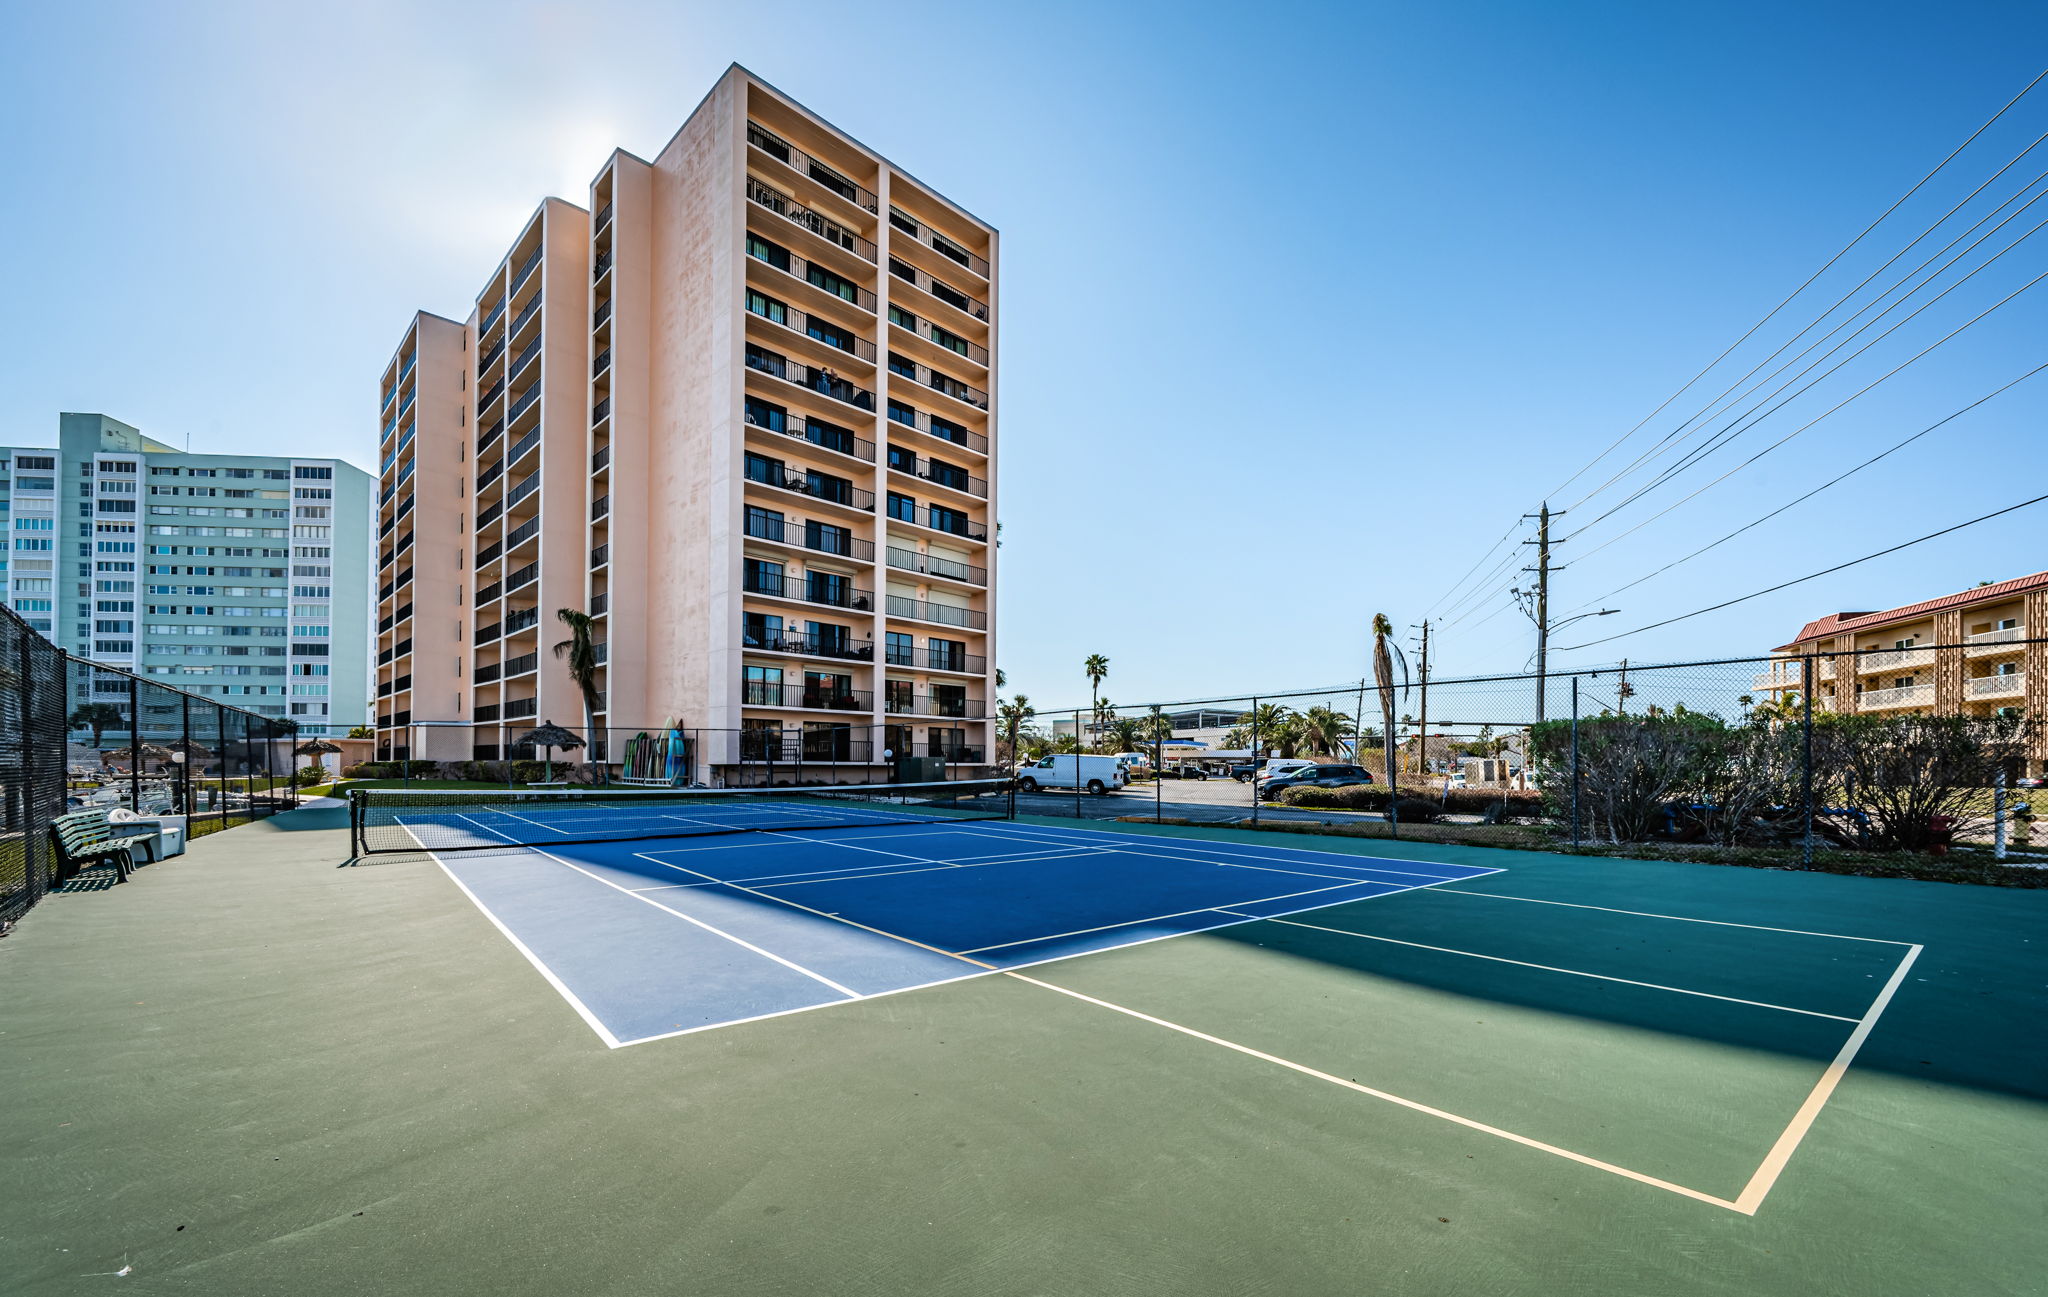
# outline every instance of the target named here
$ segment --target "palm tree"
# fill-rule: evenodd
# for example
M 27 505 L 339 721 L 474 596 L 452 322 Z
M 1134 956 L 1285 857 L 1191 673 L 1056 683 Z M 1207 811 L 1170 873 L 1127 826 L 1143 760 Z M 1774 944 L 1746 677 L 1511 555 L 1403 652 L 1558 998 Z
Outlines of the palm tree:
M 582 695 L 587 757 L 596 760 L 600 745 L 594 741 L 594 717 L 599 705 L 596 674 L 599 665 L 592 633 L 594 622 L 589 613 L 564 607 L 556 612 L 557 620 L 569 628 L 570 638 L 552 645 L 553 656 L 566 661 L 568 670 Z
M 1007 679 L 1006 674 L 1001 668 L 997 668 L 995 675 L 995 685 L 999 689 L 1006 687 Z
M 1091 711 L 1098 721 L 1102 710 L 1100 698 L 1100 684 L 1109 672 L 1109 660 L 1105 655 L 1091 654 L 1084 661 L 1084 672 L 1091 681 Z
M 120 708 L 112 704 L 95 702 L 80 705 L 68 718 L 70 728 L 90 729 L 93 748 L 98 749 L 101 745 L 105 729 L 123 723 L 124 715 Z
M 1350 715 L 1318 703 L 1299 715 L 1299 725 L 1302 743 L 1313 756 L 1335 756 L 1341 748 L 1342 741 L 1353 734 Z
M 1171 718 L 1156 708 L 1142 720 L 1144 736 L 1163 744 L 1172 740 L 1174 726 Z
M 1010 700 L 1000 703 L 997 712 L 999 727 L 1007 752 L 1007 760 L 1014 762 L 1017 757 L 1020 731 L 1037 714 L 1025 695 L 1020 693 Z
M 1281 757 L 1291 757 L 1301 740 L 1298 717 L 1290 709 L 1278 704 L 1261 704 L 1246 711 L 1241 722 L 1226 735 L 1225 743 L 1232 748 L 1251 748 L 1256 738 L 1258 748 L 1279 747 Z M 1255 750 L 1252 755 L 1255 763 L 1260 754 Z
M 1146 720 L 1135 717 L 1122 717 L 1112 716 L 1107 725 L 1105 747 L 1114 752 L 1125 752 L 1136 751 L 1145 745 L 1149 736 L 1150 728 Z
M 1395 693 L 1393 667 L 1396 662 L 1400 663 L 1403 691 L 1407 686 L 1407 666 L 1398 644 L 1393 641 L 1394 630 L 1390 620 L 1383 614 L 1375 614 L 1371 624 L 1373 639 L 1373 672 L 1382 711 L 1386 776 L 1391 800 L 1396 782 L 1395 766 L 1394 717 Z

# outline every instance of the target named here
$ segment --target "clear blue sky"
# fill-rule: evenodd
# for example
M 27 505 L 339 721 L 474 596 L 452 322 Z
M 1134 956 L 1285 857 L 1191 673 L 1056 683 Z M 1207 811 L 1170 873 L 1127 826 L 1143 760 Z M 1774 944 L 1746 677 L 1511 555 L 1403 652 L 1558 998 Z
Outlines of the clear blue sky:
M 1248 5 L 124 4 L 4 4 L 0 15 L 0 161 L 12 182 L 0 213 L 0 442 L 51 441 L 58 410 L 100 410 L 194 448 L 373 456 L 375 376 L 415 306 L 458 315 L 527 212 L 550 192 L 577 199 L 613 144 L 651 156 L 730 60 L 747 65 L 1004 231 L 1002 666 L 1041 705 L 1085 699 L 1084 654 L 1110 656 L 1109 695 L 1125 703 L 1341 680 L 1362 670 L 1369 616 L 1417 622 L 1510 523 L 1693 375 L 2048 64 L 2048 8 L 2033 3 Z M 1771 524 L 1610 601 L 1624 611 L 1560 634 L 1623 631 L 1920 535 L 2042 491 L 2046 374 Z M 1559 574 L 1564 611 L 1660 566 L 2048 359 L 2048 286 L 2033 291 L 1729 482 Z M 1828 609 L 1882 607 L 2048 567 L 2047 505 L 1738 608 L 1561 657 L 1584 662 L 1761 652 Z M 2044 231 L 1695 472 L 1558 550 L 1566 562 L 1847 395 L 2048 267 Z M 2046 84 L 1763 333 L 1759 359 L 1914 235 L 2048 126 Z M 1520 669 L 1531 628 L 1494 598 L 1438 639 L 1443 671 Z M 2048 166 L 2047 145 L 2019 164 L 1934 246 Z M 2048 215 L 2044 200 L 1979 251 L 1985 257 Z M 1694 409 L 1679 402 L 1627 447 L 1648 444 Z

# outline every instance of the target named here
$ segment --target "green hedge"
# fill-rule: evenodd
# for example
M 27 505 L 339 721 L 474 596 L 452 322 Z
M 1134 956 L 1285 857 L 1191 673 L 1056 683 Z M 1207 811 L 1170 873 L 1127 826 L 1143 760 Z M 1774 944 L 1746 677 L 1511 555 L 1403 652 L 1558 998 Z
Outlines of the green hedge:
M 1504 819 L 1532 819 L 1544 815 L 1543 795 L 1535 790 L 1451 789 L 1446 792 L 1427 792 L 1402 788 L 1399 815 L 1404 821 L 1427 822 L 1442 814 L 1484 814 L 1495 806 L 1505 803 Z M 1390 798 L 1386 785 L 1377 783 L 1337 788 L 1299 786 L 1283 790 L 1278 801 L 1288 807 L 1385 813 Z

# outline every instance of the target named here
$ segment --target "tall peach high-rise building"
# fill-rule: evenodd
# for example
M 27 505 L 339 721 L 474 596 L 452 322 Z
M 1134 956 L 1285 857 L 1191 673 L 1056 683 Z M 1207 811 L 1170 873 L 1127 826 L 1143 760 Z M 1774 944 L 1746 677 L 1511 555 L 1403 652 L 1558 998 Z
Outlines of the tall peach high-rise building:
M 841 778 L 882 777 L 887 758 L 922 757 L 973 768 L 988 762 L 994 673 L 996 233 L 993 229 L 735 65 L 652 162 L 616 151 L 591 183 L 588 209 L 552 198 L 541 205 L 479 293 L 465 324 L 419 314 L 382 377 L 378 743 L 382 752 L 448 760 L 497 757 L 538 719 L 581 727 L 582 694 L 551 646 L 566 636 L 557 609 L 589 611 L 601 646 L 599 726 L 615 737 L 674 724 L 699 733 L 692 775 L 737 780 L 751 764 L 835 765 Z

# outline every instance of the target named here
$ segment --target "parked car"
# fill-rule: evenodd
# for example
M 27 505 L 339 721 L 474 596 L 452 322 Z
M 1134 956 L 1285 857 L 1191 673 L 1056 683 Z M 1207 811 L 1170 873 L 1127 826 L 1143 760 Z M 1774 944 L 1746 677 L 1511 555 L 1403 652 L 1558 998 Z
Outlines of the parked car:
M 1247 782 L 1256 777 L 1257 767 L 1251 764 L 1241 764 L 1230 767 L 1228 776 L 1239 783 Z
M 1177 779 L 1206 780 L 1209 776 L 1209 772 L 1198 764 L 1190 763 L 1178 763 L 1162 766 L 1159 771 L 1159 776 L 1164 779 Z
M 1114 756 L 1075 754 L 1052 754 L 1021 768 L 1018 777 L 1020 790 L 1027 793 L 1045 789 L 1067 789 L 1080 788 L 1092 794 L 1100 795 L 1127 786 L 1126 767 Z
M 1291 787 L 1308 786 L 1333 788 L 1369 784 L 1375 782 L 1371 773 L 1361 766 L 1336 764 L 1317 764 L 1263 781 L 1260 786 L 1260 798 L 1267 801 L 1276 800 L 1280 793 Z
M 1264 762 L 1257 777 L 1258 781 L 1262 784 L 1277 778 L 1287 778 L 1299 771 L 1315 767 L 1318 763 L 1312 760 L 1295 758 L 1272 758 Z

